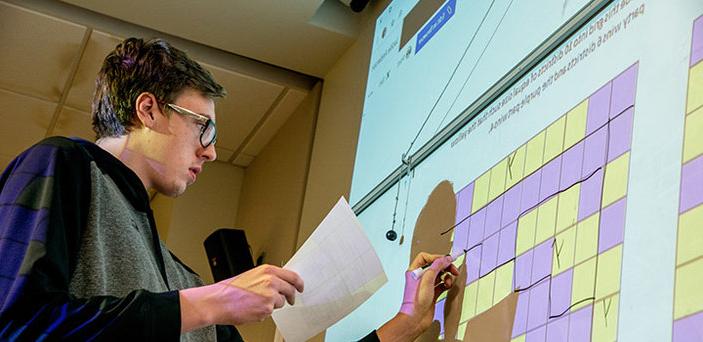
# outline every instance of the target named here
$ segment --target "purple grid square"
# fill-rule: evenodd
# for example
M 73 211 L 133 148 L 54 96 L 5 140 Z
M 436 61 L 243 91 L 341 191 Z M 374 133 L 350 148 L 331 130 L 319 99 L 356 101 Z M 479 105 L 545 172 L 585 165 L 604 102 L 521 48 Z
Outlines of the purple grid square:
M 591 342 L 591 330 L 592 314 L 593 306 L 589 305 L 575 312 L 570 314 L 569 327 L 569 342 Z
M 516 337 L 525 333 L 526 331 L 528 312 L 529 294 L 529 290 L 518 293 L 518 298 L 516 308 L 515 315 L 512 332 L 512 338 Z
M 703 312 L 699 312 L 699 313 L 674 321 L 673 326 L 673 335 L 672 342 L 703 341 Z
M 587 118 L 586 133 L 587 135 L 595 131 L 608 122 L 611 92 L 611 83 L 609 82 L 593 94 L 589 99 L 587 114 Z
M 532 270 L 531 282 L 534 283 L 538 282 L 541 279 L 547 277 L 551 273 L 552 265 L 552 260 L 553 250 L 552 246 L 554 239 L 549 239 L 534 248 L 534 252 Z
M 512 187 L 505 193 L 505 197 L 503 203 L 503 210 L 501 226 L 504 227 L 516 220 L 517 220 L 521 210 L 520 206 L 522 193 L 522 181 Z
M 585 143 L 583 161 L 582 177 L 586 177 L 592 173 L 598 168 L 603 166 L 605 163 L 605 156 L 606 154 L 608 127 L 604 127 L 590 135 L 585 139 Z
M 599 231 L 598 253 L 601 253 L 623 242 L 625 220 L 626 198 L 625 197 L 605 208 L 601 212 Z
M 467 247 L 470 248 L 480 243 L 484 238 L 484 230 L 486 215 L 486 211 L 484 207 L 472 215 L 470 221 L 470 226 L 468 238 L 467 243 Z
M 692 38 L 692 46 L 690 66 L 692 67 L 703 59 L 703 15 L 694 21 L 693 33 Z
M 523 180 L 523 189 L 521 199 L 521 212 L 525 212 L 534 207 L 539 201 L 539 194 L 541 178 L 541 169 L 538 170 Z
M 528 313 L 528 318 L 527 329 L 528 331 L 543 325 L 547 322 L 549 297 L 549 280 L 544 280 L 530 290 L 530 303 Z
M 466 254 L 465 262 L 467 270 L 467 276 L 466 283 L 467 285 L 479 279 L 479 270 L 481 262 L 481 252 L 482 246 L 478 246 L 468 251 Z
M 493 271 L 496 266 L 498 252 L 499 242 L 499 235 L 501 235 L 497 233 L 492 235 L 485 240 L 482 245 L 481 261 L 480 270 L 480 276 L 483 276 Z
M 469 233 L 470 221 L 470 217 L 464 221 L 458 224 L 454 229 L 454 239 L 452 245 L 452 251 L 462 250 L 466 248 Z
M 436 303 L 435 307 L 434 316 L 434 320 L 438 321 L 440 325 L 440 334 L 444 334 L 444 309 L 446 301 L 445 299 L 442 300 Z
M 516 258 L 516 262 L 514 280 L 514 290 L 523 289 L 528 288 L 532 284 L 531 280 L 532 264 L 534 249 L 529 250 Z
M 490 236 L 499 231 L 502 226 L 501 224 L 501 220 L 503 204 L 503 196 L 501 195 L 490 203 L 488 204 L 487 208 L 485 228 L 484 236 Z
M 703 203 L 703 156 L 700 156 L 695 159 L 688 162 L 682 167 L 680 201 L 680 211 L 681 213 L 698 205 Z
M 563 342 L 568 340 L 569 316 L 568 314 L 549 322 L 547 326 L 546 341 L 549 342 Z
M 474 183 L 472 182 L 459 191 L 456 196 L 456 221 L 457 223 L 467 217 L 471 214 L 472 201 L 473 197 Z
M 573 278 L 573 268 L 571 268 L 559 274 L 551 279 L 550 298 L 550 311 L 549 313 L 550 317 L 562 315 L 567 312 L 571 304 L 571 293 Z
M 563 153 L 562 158 L 562 164 L 560 185 L 560 189 L 565 189 L 577 183 L 581 179 L 582 173 L 581 175 L 583 161 L 584 147 L 584 142 L 580 142 L 573 146 Z
M 630 150 L 632 137 L 632 129 L 634 108 L 630 108 L 611 121 L 610 127 L 610 138 L 608 142 L 608 162 L 609 162 Z
M 514 258 L 515 254 L 515 250 L 517 227 L 517 221 L 515 221 L 511 224 L 503 228 L 500 233 L 500 239 L 498 257 L 497 262 L 498 266 L 503 264 Z
M 534 330 L 527 333 L 525 338 L 525 342 L 545 342 L 546 328 L 546 326 L 543 326 L 539 328 Z
M 555 194 L 559 191 L 559 186 L 561 166 L 561 155 L 548 163 L 542 168 L 542 173 L 540 191 L 540 201 L 542 201 L 549 197 L 553 196 Z
M 603 176 L 603 170 L 601 169 L 583 182 L 581 182 L 578 218 L 579 221 L 591 215 L 600 209 L 601 204 L 601 200 Z
M 638 67 L 639 64 L 635 64 L 616 77 L 612 82 L 612 95 L 610 111 L 610 116 L 611 118 L 617 115 L 629 107 L 634 105 L 635 98 Z

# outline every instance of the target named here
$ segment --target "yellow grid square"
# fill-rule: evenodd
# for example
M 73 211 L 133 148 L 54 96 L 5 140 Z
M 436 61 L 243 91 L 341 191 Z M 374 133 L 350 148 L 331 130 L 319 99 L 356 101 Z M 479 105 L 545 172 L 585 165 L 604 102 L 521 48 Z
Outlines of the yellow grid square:
M 478 280 L 470 284 L 464 288 L 464 293 L 460 318 L 460 322 L 465 322 L 473 318 L 476 314 L 476 306 L 478 291 Z
M 535 246 L 546 240 L 554 236 L 556 224 L 556 220 L 558 197 L 553 197 L 539 206 L 535 238 Z
M 598 255 L 597 260 L 597 274 L 595 296 L 597 300 L 601 299 L 618 291 L 620 287 L 620 279 L 622 259 L 622 244 L 620 244 Z
M 619 305 L 619 295 L 615 295 L 594 303 L 593 312 L 592 341 L 616 341 Z
M 703 106 L 687 116 L 686 120 L 684 136 L 683 163 L 685 163 L 693 159 L 703 153 L 703 130 Z
M 553 123 L 546 129 L 545 138 L 544 159 L 544 163 L 552 159 L 563 152 L 564 133 L 566 120 L 566 116 L 562 116 L 562 117 Z
M 514 263 L 515 262 L 511 261 L 500 267 L 496 271 L 496 277 L 494 289 L 493 304 L 495 305 L 509 295 L 512 291 L 512 284 L 514 269 Z
M 468 322 L 465 322 L 460 324 L 458 329 L 456 333 L 456 339 L 459 341 L 463 340 L 466 332 L 466 327 L 468 324 Z M 444 338 L 440 339 L 443 340 L 443 339 Z
M 629 161 L 630 152 L 627 152 L 616 159 L 607 164 L 605 171 L 602 200 L 602 206 L 605 207 L 626 195 L 628 185 Z
M 574 253 L 577 228 L 574 226 L 555 236 L 553 258 L 552 277 L 570 268 L 574 265 Z
M 677 268 L 676 273 L 674 300 L 674 320 L 703 310 L 703 296 L 700 292 L 700 288 L 703 283 L 703 259 L 699 259 L 693 262 Z
M 525 215 L 519 218 L 518 225 L 517 233 L 516 250 L 516 255 L 520 255 L 534 246 L 535 239 L 535 235 L 537 220 L 537 216 L 538 210 L 534 209 L 529 212 Z
M 527 144 L 526 148 L 526 152 L 524 172 L 525 176 L 529 175 L 542 166 L 544 153 L 545 131 L 541 131 L 541 132 L 530 140 Z
M 506 179 L 506 189 L 511 187 L 519 182 L 523 178 L 524 172 L 524 168 L 526 145 L 522 145 L 522 146 L 513 152 L 508 158 L 508 167 Z
M 505 191 L 505 186 L 507 170 L 508 159 L 506 157 L 491 169 L 491 179 L 489 189 L 488 203 L 493 200 Z
M 485 206 L 488 201 L 488 195 L 489 191 L 490 179 L 491 172 L 489 170 L 479 177 L 475 182 L 473 195 L 472 208 L 472 213 L 476 212 L 476 211 Z
M 491 307 L 493 303 L 493 297 L 496 274 L 497 272 L 493 271 L 478 280 L 479 287 L 478 288 L 478 294 L 476 308 L 476 315 L 477 315 L 485 311 Z
M 588 99 L 586 99 L 566 114 L 567 119 L 566 123 L 564 141 L 564 150 L 568 149 L 580 141 L 585 137 L 586 124 L 588 104 Z
M 703 63 L 699 63 L 691 68 L 689 72 L 688 94 L 687 97 L 687 108 L 686 113 L 690 113 L 698 108 L 703 105 Z
M 576 311 L 580 308 L 587 306 L 591 301 L 583 301 L 585 299 L 594 297 L 594 291 L 596 272 L 596 258 L 591 258 L 585 262 L 574 267 L 572 287 L 572 296 L 571 303 L 576 303 L 582 301 L 580 304 L 574 305 L 571 310 L 572 312 Z
M 571 226 L 577 223 L 580 195 L 580 184 L 576 184 L 559 195 L 558 211 L 557 215 L 556 232 L 558 233 Z
M 465 255 L 466 254 L 462 254 L 452 263 L 455 267 L 460 268 L 463 263 L 464 263 Z
M 526 334 L 525 334 L 518 336 L 511 340 L 511 342 L 525 342 Z
M 575 263 L 577 264 L 594 256 L 597 254 L 599 229 L 599 212 L 592 215 L 578 223 L 577 228 L 577 234 L 575 252 Z
M 679 218 L 679 220 L 677 254 L 677 265 L 687 262 L 703 255 L 703 231 L 703 204 L 682 214 Z

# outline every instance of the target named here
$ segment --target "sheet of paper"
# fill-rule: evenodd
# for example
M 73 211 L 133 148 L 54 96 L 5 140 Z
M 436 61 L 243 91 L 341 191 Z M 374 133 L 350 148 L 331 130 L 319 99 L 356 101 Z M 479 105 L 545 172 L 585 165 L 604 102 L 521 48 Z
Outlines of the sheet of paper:
M 379 259 L 364 232 L 359 221 L 346 200 L 342 197 L 291 259 L 283 268 L 297 272 L 305 281 L 305 289 L 302 294 L 298 293 L 293 306 L 287 305 L 275 311 L 272 316 L 279 330 L 287 342 L 304 341 L 329 327 L 344 317 L 360 305 L 388 281 Z

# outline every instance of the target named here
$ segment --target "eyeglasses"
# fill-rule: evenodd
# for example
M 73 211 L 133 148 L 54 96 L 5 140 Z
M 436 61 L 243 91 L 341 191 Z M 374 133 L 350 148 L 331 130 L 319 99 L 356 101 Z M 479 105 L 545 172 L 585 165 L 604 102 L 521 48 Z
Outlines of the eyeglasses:
M 181 115 L 187 116 L 192 118 L 196 120 L 201 127 L 200 134 L 200 142 L 203 147 L 206 148 L 210 145 L 216 142 L 217 135 L 215 122 L 211 119 L 203 115 L 194 112 L 185 108 L 175 105 L 176 104 L 167 103 L 166 106 L 170 109 Z

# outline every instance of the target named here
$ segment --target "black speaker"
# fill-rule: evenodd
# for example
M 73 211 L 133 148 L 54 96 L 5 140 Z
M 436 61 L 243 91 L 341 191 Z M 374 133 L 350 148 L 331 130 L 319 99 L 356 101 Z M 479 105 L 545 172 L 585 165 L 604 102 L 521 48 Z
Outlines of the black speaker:
M 252 256 L 243 230 L 226 228 L 222 228 L 215 231 L 205 239 L 204 245 L 213 277 L 216 282 L 232 277 L 251 269 L 254 267 Z

